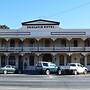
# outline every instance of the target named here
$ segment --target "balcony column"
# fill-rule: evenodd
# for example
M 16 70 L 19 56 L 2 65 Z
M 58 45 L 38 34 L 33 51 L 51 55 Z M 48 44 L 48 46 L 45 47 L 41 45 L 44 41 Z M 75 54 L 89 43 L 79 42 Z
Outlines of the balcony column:
M 53 51 L 55 51 L 55 47 L 54 40 L 55 42 L 56 38 L 51 38 L 53 42 Z
M 16 61 L 15 60 L 16 64 L 16 68 L 18 68 L 18 62 L 19 58 L 17 54 L 15 57 Z
M 1 66 L 1 55 L 0 57 L 0 68 Z
M 85 66 L 87 66 L 87 55 L 85 55 Z
M 9 54 L 7 53 L 5 53 L 6 57 L 6 62 L 5 60 L 7 66 L 8 64 L 9 66 Z
M 84 65 L 87 66 L 87 53 L 81 53 L 84 57 Z
M 69 42 L 69 52 L 70 50 L 70 46 L 71 48 L 70 44 L 70 40 L 71 42 L 72 37 L 67 37 L 67 39 Z
M 37 40 L 37 51 L 39 51 L 39 42 L 40 38 L 35 39 Z
M 56 54 L 55 53 L 51 53 L 52 55 L 52 62 L 56 63 L 56 55 L 55 57 Z
M 6 56 L 5 63 L 7 66 L 9 64 L 8 61 L 9 56 Z
M 67 56 L 65 54 L 64 59 L 64 65 L 66 65 L 67 60 Z

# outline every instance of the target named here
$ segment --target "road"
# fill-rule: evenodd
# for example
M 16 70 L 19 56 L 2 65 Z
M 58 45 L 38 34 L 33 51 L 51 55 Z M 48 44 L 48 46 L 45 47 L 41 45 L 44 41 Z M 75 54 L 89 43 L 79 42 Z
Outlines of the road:
M 20 75 L 14 75 L 11 74 L 7 75 L 0 75 L 0 90 L 33 90 L 37 89 L 38 90 L 43 90 L 41 89 L 46 90 L 77 90 L 75 89 L 80 90 L 90 90 L 90 75 L 60 75 L 62 76 L 54 75 L 47 75 L 49 76 L 45 75 L 22 75 L 24 74 Z

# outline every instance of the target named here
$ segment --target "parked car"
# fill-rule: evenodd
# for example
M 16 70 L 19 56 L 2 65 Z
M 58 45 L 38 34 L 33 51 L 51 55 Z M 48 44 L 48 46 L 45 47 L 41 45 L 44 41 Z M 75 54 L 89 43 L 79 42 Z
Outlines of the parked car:
M 5 73 L 3 74 L 11 73 L 15 73 L 16 69 L 15 66 L 7 65 L 5 66 L 0 68 L 0 73 Z
M 42 73 L 48 75 L 52 73 L 55 73 L 60 75 L 61 73 L 61 72 L 60 68 L 56 66 L 57 65 L 51 62 L 46 62 L 40 61 L 42 62 L 38 62 L 36 65 L 36 71 L 40 73 Z
M 61 70 L 61 73 L 67 74 L 65 73 L 71 73 L 76 75 L 82 73 L 87 74 L 88 69 L 79 63 L 70 63 L 65 66 L 61 66 L 60 68 Z

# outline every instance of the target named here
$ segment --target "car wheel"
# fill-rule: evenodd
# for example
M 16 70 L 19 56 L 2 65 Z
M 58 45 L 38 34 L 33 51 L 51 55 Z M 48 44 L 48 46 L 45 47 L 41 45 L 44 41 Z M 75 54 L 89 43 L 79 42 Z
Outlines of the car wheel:
M 84 74 L 87 74 L 87 70 L 86 71 L 85 69 Z
M 7 74 L 7 71 L 5 69 L 4 74 Z
M 46 75 L 49 75 L 50 74 L 50 70 L 48 68 L 46 71 Z
M 74 74 L 75 75 L 77 75 L 77 71 L 75 69 Z
M 58 70 L 58 75 L 61 75 L 61 70 Z

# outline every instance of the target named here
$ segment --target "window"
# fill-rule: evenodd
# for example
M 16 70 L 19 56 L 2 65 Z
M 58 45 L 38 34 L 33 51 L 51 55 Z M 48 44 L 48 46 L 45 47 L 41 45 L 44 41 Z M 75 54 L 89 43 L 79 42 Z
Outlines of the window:
M 5 56 L 3 56 L 5 55 L 1 56 L 1 66 L 4 67 L 5 66 L 7 62 Z
M 67 56 L 67 63 L 66 61 L 67 65 L 69 63 L 71 63 L 71 56 Z
M 70 64 L 70 66 L 77 66 L 74 64 Z
M 10 68 L 12 66 L 8 65 L 7 64 L 6 68 Z
M 41 63 L 39 63 L 35 66 L 39 67 L 42 67 Z
M 15 67 L 15 56 L 9 56 L 9 62 L 8 60 L 9 65 L 14 65 Z
M 64 56 L 62 54 L 59 58 L 60 60 L 59 61 L 59 65 L 64 65 Z
M 29 64 L 30 66 L 34 66 L 34 55 L 30 55 L 29 60 Z
M 64 39 L 61 40 L 61 45 L 62 47 L 66 47 L 66 40 Z
M 47 63 L 43 63 L 43 66 L 48 66 L 48 64 Z
M 50 40 L 49 39 L 45 39 L 45 47 L 49 47 L 50 45 Z
M 90 46 L 90 40 L 88 38 L 85 42 L 85 46 L 88 47 Z
M 78 47 L 78 41 L 76 40 L 74 40 L 74 47 Z
M 54 64 L 50 64 L 51 67 L 56 67 L 56 65 Z
M 19 47 L 22 47 L 23 45 L 22 41 L 20 39 L 19 43 Z
M 90 65 L 90 55 L 88 55 L 87 58 L 87 65 Z
M 10 47 L 15 47 L 15 40 L 11 39 L 10 42 Z
M 81 56 L 80 59 L 80 63 L 83 65 L 85 65 L 84 56 Z
M 82 65 L 80 64 L 78 64 L 78 67 L 82 67 Z
M 43 28 L 43 26 L 40 27 Z
M 1 47 L 5 47 L 6 45 L 6 44 L 5 40 L 2 39 L 1 43 Z
M 30 46 L 33 47 L 35 42 L 33 39 L 30 39 Z

